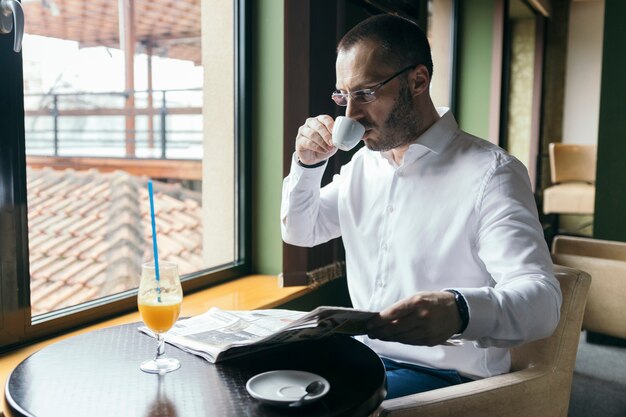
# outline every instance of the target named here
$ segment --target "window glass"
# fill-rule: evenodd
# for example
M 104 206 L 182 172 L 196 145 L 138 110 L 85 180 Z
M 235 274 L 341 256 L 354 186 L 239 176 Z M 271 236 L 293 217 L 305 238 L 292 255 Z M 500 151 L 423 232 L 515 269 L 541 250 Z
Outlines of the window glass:
M 23 2 L 27 22 L 23 44 L 23 52 L 31 317 L 56 311 L 137 288 L 141 264 L 153 259 L 152 238 L 147 182 L 153 180 L 159 259 L 176 262 L 182 276 L 231 266 L 239 261 L 235 123 L 235 1 L 202 1 L 211 13 L 200 14 L 201 1 L 189 0 L 168 3 L 126 0 L 119 3 L 105 0 L 50 0 Z

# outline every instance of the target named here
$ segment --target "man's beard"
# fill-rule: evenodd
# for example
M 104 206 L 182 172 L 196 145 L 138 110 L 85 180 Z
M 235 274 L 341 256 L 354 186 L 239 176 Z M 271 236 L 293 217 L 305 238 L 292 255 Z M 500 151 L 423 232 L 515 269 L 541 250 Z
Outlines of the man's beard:
M 420 122 L 419 117 L 414 107 L 411 93 L 407 82 L 403 80 L 401 88 L 397 100 L 388 117 L 380 130 L 380 136 L 377 141 L 369 141 L 365 144 L 370 150 L 383 152 L 414 141 L 418 137 L 420 130 Z

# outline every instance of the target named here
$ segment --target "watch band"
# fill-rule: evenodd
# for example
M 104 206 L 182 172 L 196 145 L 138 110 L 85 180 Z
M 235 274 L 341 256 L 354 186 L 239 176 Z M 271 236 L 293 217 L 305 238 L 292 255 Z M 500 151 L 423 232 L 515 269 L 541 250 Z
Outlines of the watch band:
M 468 325 L 469 321 L 469 309 L 465 297 L 459 292 L 455 290 L 451 289 L 447 289 L 443 291 L 445 291 L 454 294 L 459 314 L 462 322 L 461 327 L 458 334 L 462 334 L 466 329 Z
M 299 165 L 305 168 L 315 168 L 319 167 L 323 165 L 328 161 L 326 160 L 324 160 L 319 162 L 315 164 L 309 165 L 303 163 L 297 158 L 296 158 Z

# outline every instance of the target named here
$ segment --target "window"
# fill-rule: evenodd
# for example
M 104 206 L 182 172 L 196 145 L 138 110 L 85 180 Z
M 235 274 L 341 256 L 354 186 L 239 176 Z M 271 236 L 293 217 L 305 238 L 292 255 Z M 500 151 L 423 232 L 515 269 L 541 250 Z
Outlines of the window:
M 190 0 L 172 3 L 124 1 L 122 7 L 108 7 L 108 1 L 67 0 L 63 3 L 23 1 L 26 26 L 22 54 L 12 52 L 13 34 L 0 36 L 0 94 L 0 139 L 0 228 L 3 237 L 0 251 L 0 348 L 134 308 L 141 262 L 153 259 L 146 181 L 154 180 L 159 259 L 178 262 L 185 292 L 249 273 L 248 148 L 250 112 L 244 89 L 249 87 L 248 0 L 222 2 Z

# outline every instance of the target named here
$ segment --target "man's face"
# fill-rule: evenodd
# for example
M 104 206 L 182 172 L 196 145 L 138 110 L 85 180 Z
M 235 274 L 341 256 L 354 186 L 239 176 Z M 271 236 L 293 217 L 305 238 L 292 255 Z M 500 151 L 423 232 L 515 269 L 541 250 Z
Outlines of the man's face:
M 346 111 L 346 116 L 357 120 L 365 126 L 366 130 L 363 140 L 368 148 L 375 151 L 386 151 L 415 140 L 419 133 L 419 118 L 405 74 L 401 74 L 376 91 L 376 100 L 369 103 L 357 103 L 350 99 Z M 393 68 L 385 64 L 375 44 L 371 42 L 360 42 L 348 50 L 339 52 L 336 63 L 337 83 L 336 88 L 343 92 L 351 92 L 371 87 L 390 77 L 401 68 Z

